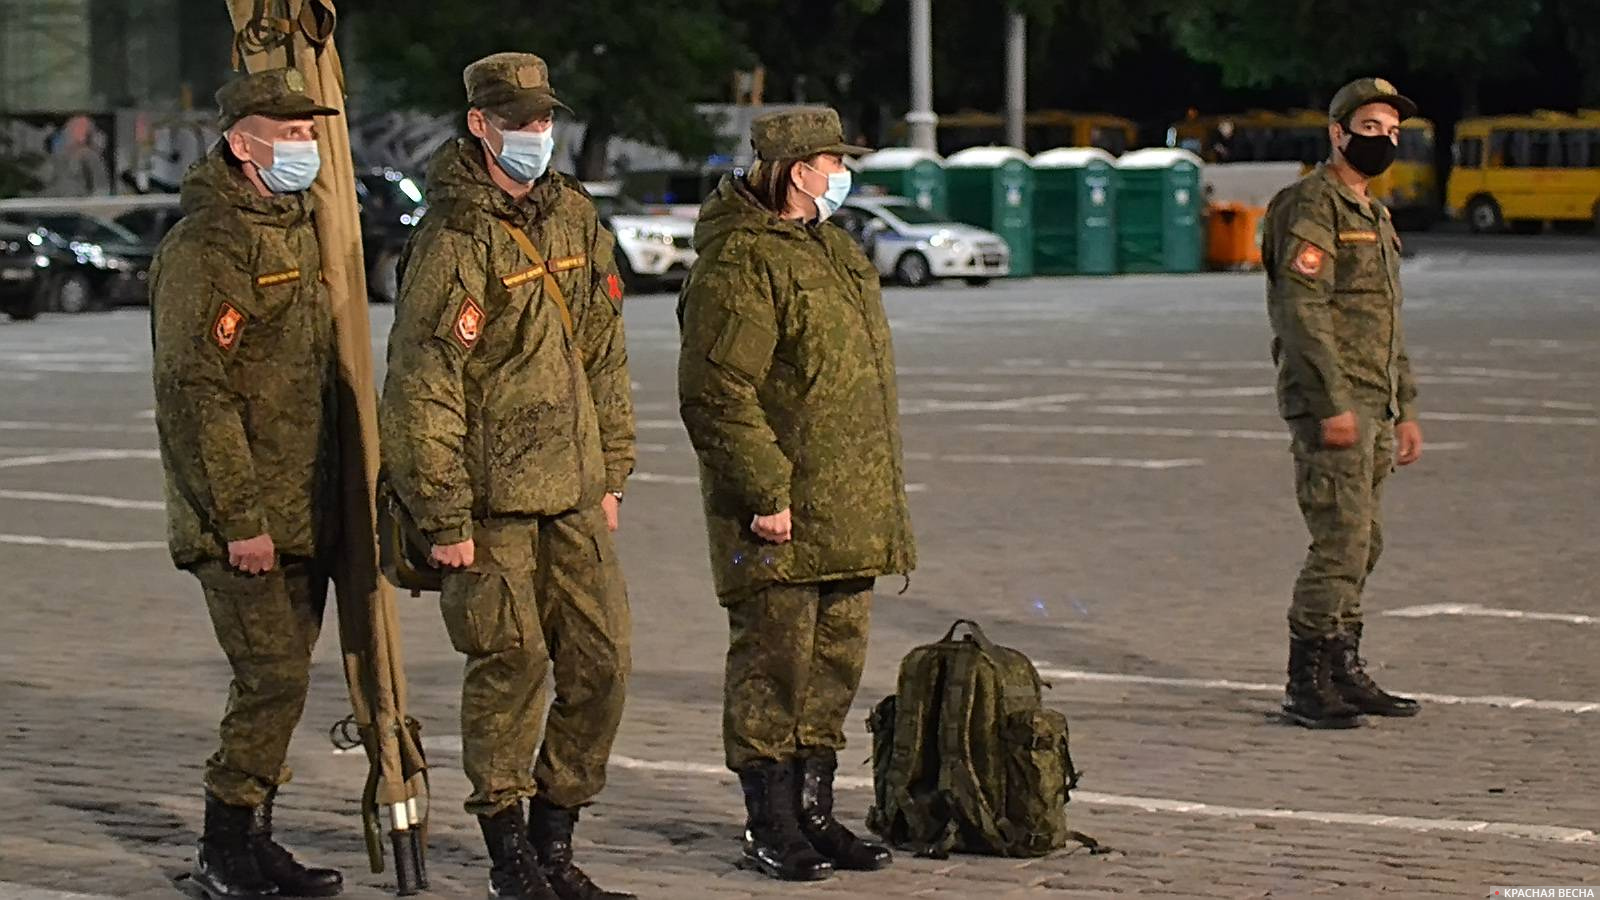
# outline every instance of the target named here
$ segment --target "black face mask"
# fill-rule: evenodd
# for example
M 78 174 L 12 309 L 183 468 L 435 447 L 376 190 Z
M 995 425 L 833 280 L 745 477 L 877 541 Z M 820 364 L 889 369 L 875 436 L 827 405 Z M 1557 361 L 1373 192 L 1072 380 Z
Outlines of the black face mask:
M 1369 178 L 1376 177 L 1386 171 L 1395 161 L 1398 147 L 1388 135 L 1371 135 L 1349 134 L 1349 142 L 1342 152 L 1345 158 L 1354 169 Z

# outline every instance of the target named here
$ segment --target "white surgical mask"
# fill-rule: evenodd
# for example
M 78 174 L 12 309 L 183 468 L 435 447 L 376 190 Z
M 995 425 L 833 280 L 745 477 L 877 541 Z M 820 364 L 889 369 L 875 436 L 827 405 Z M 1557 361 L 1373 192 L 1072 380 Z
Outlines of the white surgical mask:
M 286 194 L 303 192 L 312 186 L 320 170 L 320 156 L 317 143 L 313 141 L 269 141 L 247 134 L 252 140 L 271 146 L 273 153 L 273 164 L 268 167 L 257 166 L 262 181 L 270 191 L 280 194 Z
M 519 183 L 531 184 L 544 174 L 553 155 L 554 147 L 553 128 L 542 131 L 500 131 L 502 138 L 502 149 L 495 156 L 500 166 L 510 178 Z
M 827 174 L 828 185 L 822 195 L 814 196 L 807 193 L 815 201 L 819 222 L 824 221 L 837 211 L 849 194 L 852 186 L 852 177 L 849 170 Z M 806 163 L 801 164 L 821 174 L 820 170 Z

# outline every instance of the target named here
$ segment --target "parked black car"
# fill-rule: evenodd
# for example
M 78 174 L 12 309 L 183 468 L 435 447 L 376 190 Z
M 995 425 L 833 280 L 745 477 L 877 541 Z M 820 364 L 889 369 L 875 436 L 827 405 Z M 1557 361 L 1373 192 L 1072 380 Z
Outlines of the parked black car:
M 61 267 L 53 266 L 46 292 L 45 309 L 76 314 L 102 306 L 147 304 L 148 300 L 148 272 L 153 256 L 153 247 L 120 225 L 100 217 L 74 212 L 49 212 L 13 211 L 0 215 L 0 222 L 25 228 L 42 238 L 52 257 L 61 256 Z
M 12 319 L 20 321 L 33 319 L 40 313 L 47 300 L 46 289 L 51 273 L 50 267 L 56 262 L 42 236 L 23 226 L 0 222 L 0 310 Z

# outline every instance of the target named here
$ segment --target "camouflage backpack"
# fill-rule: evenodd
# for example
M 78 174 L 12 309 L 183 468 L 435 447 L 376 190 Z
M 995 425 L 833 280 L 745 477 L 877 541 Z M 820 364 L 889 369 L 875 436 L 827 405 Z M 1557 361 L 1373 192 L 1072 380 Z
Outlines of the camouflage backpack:
M 1040 857 L 1075 841 L 1095 851 L 1100 846 L 1092 839 L 1067 828 L 1066 803 L 1079 775 L 1070 758 L 1066 716 L 1041 704 L 1042 681 L 1030 660 L 1023 653 L 990 643 L 976 623 L 959 619 L 941 641 L 913 649 L 901 663 L 897 693 L 882 700 L 870 716 L 875 801 L 866 818 L 869 829 L 896 846 L 939 858 L 952 851 L 1013 857 Z M 965 624 L 968 635 L 957 640 L 956 631 Z

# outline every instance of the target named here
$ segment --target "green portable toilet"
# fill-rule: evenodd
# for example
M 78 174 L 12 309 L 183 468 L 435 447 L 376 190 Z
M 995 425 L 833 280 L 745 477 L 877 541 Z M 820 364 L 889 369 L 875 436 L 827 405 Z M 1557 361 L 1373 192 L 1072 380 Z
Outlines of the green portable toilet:
M 1127 153 L 1116 162 L 1119 175 L 1117 214 L 1118 255 L 1122 271 L 1133 273 L 1167 272 L 1182 273 L 1201 271 L 1204 252 L 1202 207 L 1204 203 L 1201 158 L 1184 149 L 1154 148 Z
M 977 147 L 956 153 L 946 160 L 946 175 L 949 192 L 949 213 L 956 221 L 988 229 L 1006 241 L 1010 250 L 1010 274 L 1016 277 L 1033 275 L 1033 213 L 1034 173 L 1026 153 L 1010 147 Z
M 1031 160 L 1035 175 L 1034 220 L 1034 272 L 1040 275 L 1115 274 L 1117 270 L 1116 198 L 1118 178 L 1115 158 L 1100 148 L 1062 148 L 1041 153 Z
M 931 212 L 946 214 L 948 209 L 948 194 L 944 160 L 934 152 L 912 148 L 886 148 L 863 157 L 854 165 L 861 184 L 882 187 L 890 194 L 907 198 L 920 207 Z

